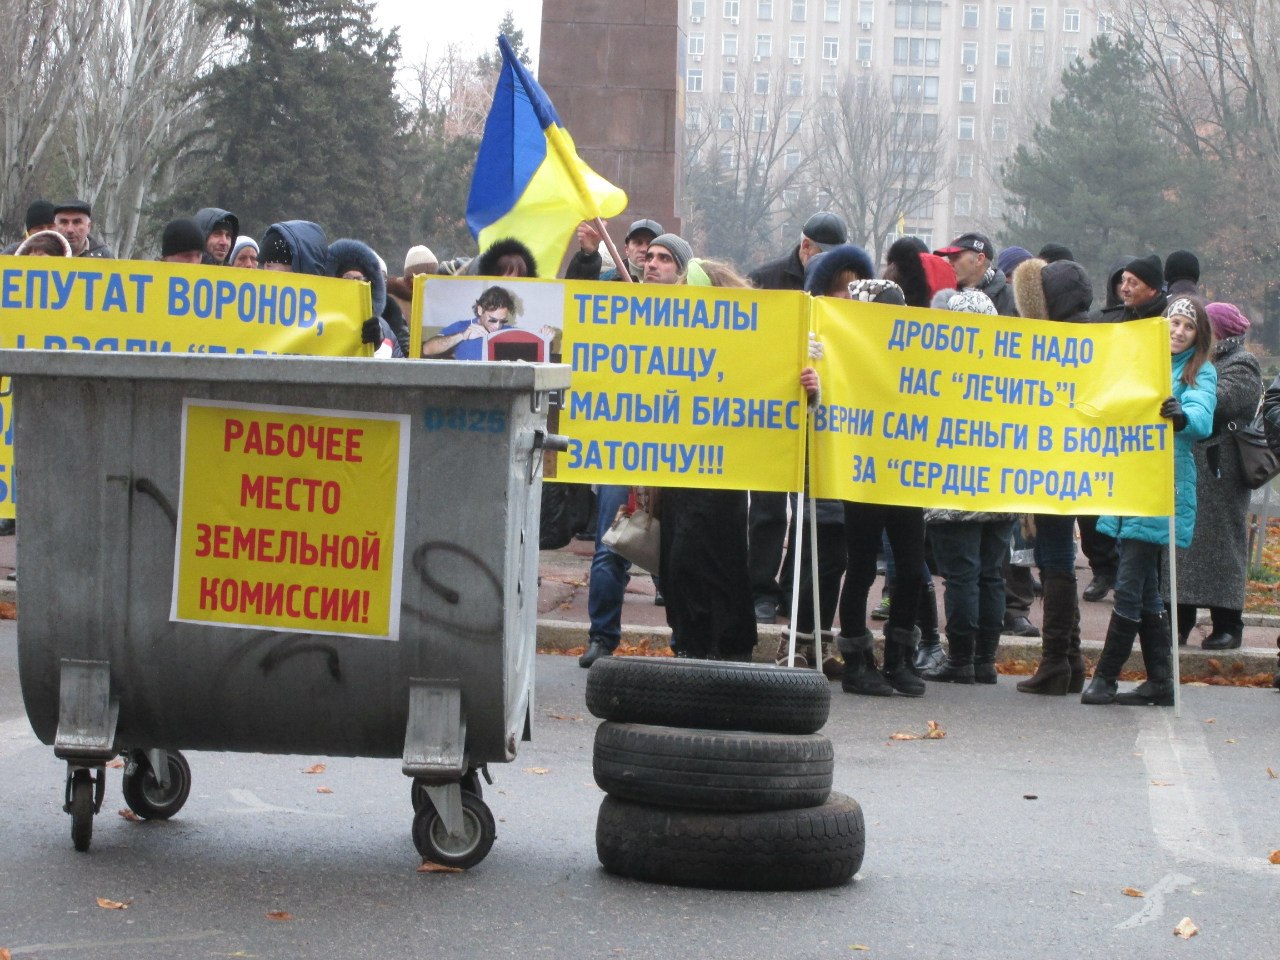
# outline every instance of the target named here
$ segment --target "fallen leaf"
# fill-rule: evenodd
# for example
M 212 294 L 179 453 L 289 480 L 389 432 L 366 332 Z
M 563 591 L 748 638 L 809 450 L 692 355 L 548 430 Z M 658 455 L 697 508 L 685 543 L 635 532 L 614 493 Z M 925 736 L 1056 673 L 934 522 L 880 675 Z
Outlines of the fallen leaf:
M 1209 718 L 1204 721 L 1204 722 L 1209 724 L 1213 724 L 1216 723 L 1216 718 Z
M 537 775 L 544 775 L 550 772 L 548 768 L 534 767 L 531 767 L 525 768 L 523 772 Z
M 121 769 L 124 765 L 124 761 L 119 758 L 116 758 L 106 764 L 105 767 L 112 769 Z
M 6 948 L 0 948 L 0 960 L 12 960 L 10 950 Z
M 1270 853 L 1269 862 L 1274 865 L 1280 865 L 1280 850 L 1275 850 Z
M 274 921 L 292 921 L 296 918 L 291 914 L 285 911 L 278 910 L 276 911 L 268 911 L 265 915 L 266 919 Z
M 1269 778 L 1274 779 L 1278 778 L 1278 776 L 1272 768 L 1268 766 L 1267 771 Z
M 1130 897 L 1141 898 L 1145 897 L 1145 893 L 1133 887 L 1127 887 L 1122 890 L 1122 894 Z
M 459 867 L 437 864 L 430 861 L 424 860 L 415 872 L 452 874 L 457 873 L 462 873 L 463 869 Z
M 849 949 L 855 951 L 869 951 L 870 947 L 866 945 L 860 944 L 854 944 L 850 945 Z
M 911 732 L 896 732 L 890 736 L 890 740 L 901 741 L 918 740 L 922 738 L 919 735 Z
M 1221 662 L 1215 658 L 1209 658 L 1206 662 L 1206 664 L 1211 673 L 1217 674 L 1221 674 L 1222 670 Z
M 1193 923 L 1189 917 L 1184 917 L 1175 927 L 1173 932 L 1177 936 L 1185 940 L 1195 936 L 1199 931 L 1197 926 Z
M 550 713 L 546 715 L 551 719 L 565 721 L 581 721 L 583 718 L 579 715 L 570 715 Z
M 321 786 L 316 789 L 316 793 L 323 794 L 332 794 L 333 790 L 326 786 Z
M 7 602 L 0 602 L 0 620 L 17 620 L 16 604 Z
M 941 739 L 946 737 L 946 731 L 941 728 L 937 722 L 930 719 L 927 723 L 928 730 L 924 737 L 927 739 Z
M 1243 662 L 1237 660 L 1232 663 L 1230 669 L 1233 674 L 1241 674 L 1245 671 L 1245 666 Z
M 1082 896 L 1087 895 L 1086 891 L 1080 890 L 1073 890 L 1069 891 L 1074 895 L 1078 895 Z
M 128 908 L 130 901 L 116 901 L 100 897 L 95 899 L 97 904 L 101 909 L 116 910 L 124 910 Z
M 124 819 L 131 822 L 141 822 L 142 818 L 140 817 L 130 809 L 126 808 L 123 808 L 118 811 L 119 816 Z
M 1150 785 L 1162 787 L 1172 786 L 1171 782 L 1155 780 L 1152 780 Z
M 1234 744 L 1238 741 L 1234 738 L 1230 738 L 1225 741 L 1225 742 L 1229 744 Z
M 322 773 L 326 770 L 326 765 L 323 763 L 317 763 L 302 771 L 305 774 L 310 775 L 314 775 Z

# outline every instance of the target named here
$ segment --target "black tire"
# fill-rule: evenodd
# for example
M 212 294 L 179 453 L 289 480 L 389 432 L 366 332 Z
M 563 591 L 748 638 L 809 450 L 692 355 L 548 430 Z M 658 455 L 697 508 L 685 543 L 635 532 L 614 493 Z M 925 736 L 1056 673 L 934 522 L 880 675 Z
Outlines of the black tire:
M 824 805 L 796 810 L 748 813 L 716 813 L 667 809 L 605 797 L 598 814 L 596 835 L 597 856 L 609 873 L 644 881 L 693 887 L 750 890 L 802 890 L 837 886 L 848 882 L 862 865 L 865 848 L 865 830 L 862 810 L 853 799 L 833 792 Z
M 79 852 L 87 852 L 90 846 L 93 828 L 94 806 L 94 783 L 90 772 L 84 768 L 74 771 L 70 788 L 69 811 L 72 819 L 71 832 L 74 849 Z
M 122 792 L 127 805 L 138 817 L 148 820 L 166 820 L 178 813 L 188 799 L 191 786 L 191 772 L 185 757 L 178 751 L 166 751 L 169 780 L 168 788 L 162 787 L 144 751 L 137 750 L 130 753 L 122 779 Z
M 415 846 L 423 858 L 437 864 L 465 869 L 478 864 L 488 855 L 496 836 L 496 825 L 491 812 L 482 799 L 467 791 L 462 791 L 462 801 L 465 837 L 458 842 L 450 837 L 434 805 L 428 801 L 415 812 L 412 834 Z
M 701 730 L 606 722 L 597 727 L 592 767 L 597 785 L 612 796 L 629 801 L 681 808 L 732 811 L 771 811 L 818 806 L 826 801 L 831 791 L 835 753 L 829 740 L 820 734 L 797 735 Z
M 594 716 L 610 721 L 693 728 L 811 735 L 821 729 L 828 717 L 831 696 L 829 683 L 820 671 L 760 664 L 668 658 L 612 657 L 598 659 L 589 670 L 586 689 L 586 706 Z

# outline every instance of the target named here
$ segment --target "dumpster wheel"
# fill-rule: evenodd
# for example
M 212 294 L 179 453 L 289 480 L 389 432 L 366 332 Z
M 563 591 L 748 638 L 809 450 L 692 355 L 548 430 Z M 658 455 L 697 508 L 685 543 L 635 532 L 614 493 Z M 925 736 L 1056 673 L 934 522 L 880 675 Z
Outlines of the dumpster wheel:
M 415 846 L 423 859 L 439 865 L 466 869 L 479 863 L 489 854 L 496 835 L 496 827 L 492 813 L 481 798 L 465 789 L 461 792 L 463 825 L 462 836 L 451 837 L 434 804 L 428 800 L 415 811 L 412 834 Z
M 191 771 L 186 759 L 179 751 L 156 751 L 167 765 L 168 785 L 162 784 L 156 774 L 146 751 L 133 749 L 129 754 L 122 780 L 122 791 L 127 805 L 140 818 L 150 820 L 164 820 L 174 816 L 183 806 L 188 798 L 191 786 Z
M 95 783 L 89 770 L 81 768 L 73 771 L 68 784 L 68 800 L 67 807 L 72 819 L 71 833 L 74 849 L 79 852 L 85 852 L 89 850 L 93 828 L 93 819 L 95 811 Z

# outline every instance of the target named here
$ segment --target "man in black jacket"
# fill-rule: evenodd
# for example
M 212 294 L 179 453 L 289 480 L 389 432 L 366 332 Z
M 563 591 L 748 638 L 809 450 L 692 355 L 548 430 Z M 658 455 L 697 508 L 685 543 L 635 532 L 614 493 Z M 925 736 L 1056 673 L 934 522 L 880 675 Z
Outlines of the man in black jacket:
M 750 496 L 749 519 L 749 565 L 756 619 L 760 623 L 774 624 L 783 594 L 778 578 L 787 526 L 787 494 L 772 492 L 752 492 Z M 753 285 L 760 289 L 803 290 L 806 265 L 812 257 L 848 240 L 845 222 L 835 213 L 823 211 L 814 214 L 804 223 L 799 241 L 786 256 L 765 263 L 748 275 Z

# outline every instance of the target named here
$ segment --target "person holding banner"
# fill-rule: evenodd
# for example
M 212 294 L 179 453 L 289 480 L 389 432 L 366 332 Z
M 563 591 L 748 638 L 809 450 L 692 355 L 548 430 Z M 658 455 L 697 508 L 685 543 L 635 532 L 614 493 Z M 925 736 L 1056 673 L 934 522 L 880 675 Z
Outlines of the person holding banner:
M 1119 555 L 1114 607 L 1101 656 L 1081 699 L 1083 704 L 1173 705 L 1172 641 L 1160 587 L 1161 556 L 1168 547 L 1169 526 L 1167 517 L 1104 517 L 1098 524 L 1099 530 L 1117 538 Z M 1214 337 L 1202 302 L 1185 297 L 1174 300 L 1167 308 L 1174 389 L 1160 407 L 1160 415 L 1170 421 L 1174 437 L 1176 546 L 1184 548 L 1191 544 L 1196 520 L 1196 469 L 1192 444 L 1211 435 L 1216 401 L 1217 372 L 1210 360 Z M 1117 693 L 1118 674 L 1131 653 L 1135 637 L 1140 643 L 1147 679 L 1132 691 Z

